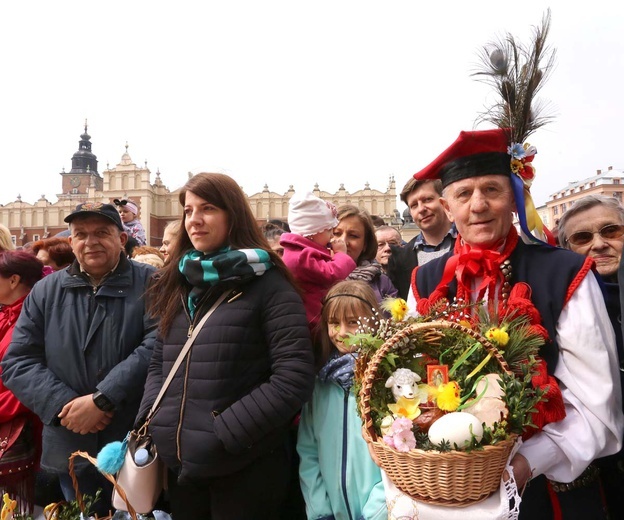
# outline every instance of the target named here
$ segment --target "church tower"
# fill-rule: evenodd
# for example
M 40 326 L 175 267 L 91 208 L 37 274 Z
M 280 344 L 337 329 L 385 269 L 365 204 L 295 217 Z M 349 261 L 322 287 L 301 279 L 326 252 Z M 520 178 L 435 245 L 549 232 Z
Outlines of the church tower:
M 91 136 L 87 133 L 88 125 L 85 119 L 84 133 L 80 136 L 79 149 L 72 155 L 72 167 L 69 173 L 65 171 L 61 172 L 62 178 L 62 191 L 64 195 L 86 196 L 90 187 L 100 190 L 102 189 L 103 180 L 98 173 L 98 163 L 96 155 L 92 151 Z

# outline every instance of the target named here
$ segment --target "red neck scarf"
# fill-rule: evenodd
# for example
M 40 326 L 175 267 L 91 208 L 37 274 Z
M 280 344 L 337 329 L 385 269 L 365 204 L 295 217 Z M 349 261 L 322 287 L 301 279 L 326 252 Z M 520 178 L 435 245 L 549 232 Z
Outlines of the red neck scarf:
M 442 278 L 436 290 L 443 290 L 455 278 L 458 284 L 457 297 L 468 301 L 471 290 L 473 280 L 479 278 L 483 279 L 477 290 L 476 300 L 482 300 L 487 289 L 489 299 L 493 300 L 498 282 L 504 282 L 504 277 L 499 266 L 509 257 L 517 244 L 518 236 L 516 229 L 512 226 L 508 234 L 502 251 L 474 248 L 464 242 L 460 235 L 455 242 L 454 255 L 447 261 Z

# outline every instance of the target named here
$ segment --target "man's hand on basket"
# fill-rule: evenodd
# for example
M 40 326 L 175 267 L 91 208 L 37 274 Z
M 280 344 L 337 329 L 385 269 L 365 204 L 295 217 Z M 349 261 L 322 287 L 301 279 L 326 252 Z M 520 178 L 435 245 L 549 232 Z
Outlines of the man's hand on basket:
M 83 435 L 90 433 L 96 433 L 106 428 L 110 423 L 113 417 L 113 412 L 105 412 L 99 409 L 93 401 L 92 394 L 76 398 L 65 405 L 58 416 L 61 421 L 61 425 L 73 432 Z
M 526 485 L 532 476 L 532 472 L 529 464 L 526 458 L 519 454 L 515 454 L 510 463 L 513 468 L 514 476 L 518 490 L 521 496 Z

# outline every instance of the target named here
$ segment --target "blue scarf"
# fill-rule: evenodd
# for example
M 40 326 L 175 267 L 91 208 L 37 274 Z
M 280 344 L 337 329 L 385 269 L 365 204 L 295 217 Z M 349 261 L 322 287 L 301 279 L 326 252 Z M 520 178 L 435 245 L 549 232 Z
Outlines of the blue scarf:
M 357 353 L 340 354 L 336 350 L 330 357 L 328 361 L 319 372 L 318 377 L 323 382 L 331 381 L 341 386 L 344 390 L 349 391 L 353 383 L 355 361 L 357 357 Z
M 243 283 L 263 274 L 273 266 L 269 255 L 265 250 L 257 249 L 248 249 L 232 250 L 228 246 L 211 253 L 203 253 L 194 249 L 187 252 L 179 262 L 179 270 L 193 287 L 188 296 L 188 305 L 190 316 L 193 318 L 197 305 L 202 297 L 208 289 L 222 282 L 230 282 Z

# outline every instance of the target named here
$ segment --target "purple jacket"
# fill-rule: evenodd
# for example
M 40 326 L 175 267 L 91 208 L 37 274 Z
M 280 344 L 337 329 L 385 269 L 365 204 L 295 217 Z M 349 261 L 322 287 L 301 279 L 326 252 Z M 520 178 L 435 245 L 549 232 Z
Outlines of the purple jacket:
M 283 260 L 292 273 L 302 291 L 302 296 L 308 321 L 312 330 L 320 320 L 323 298 L 331 286 L 340 281 L 345 280 L 357 264 L 345 253 L 335 253 L 333 258 L 329 250 L 302 236 L 290 233 L 283 233 L 280 238 L 280 243 L 284 248 Z

